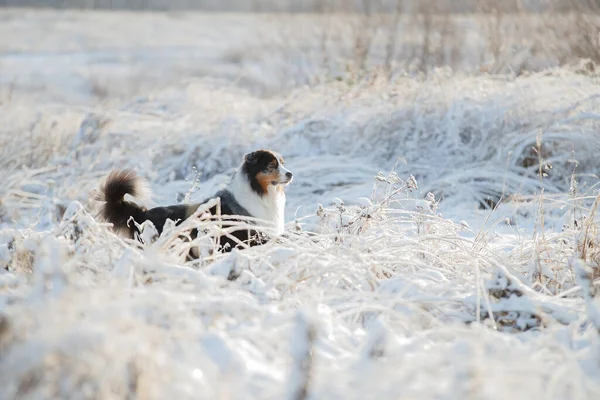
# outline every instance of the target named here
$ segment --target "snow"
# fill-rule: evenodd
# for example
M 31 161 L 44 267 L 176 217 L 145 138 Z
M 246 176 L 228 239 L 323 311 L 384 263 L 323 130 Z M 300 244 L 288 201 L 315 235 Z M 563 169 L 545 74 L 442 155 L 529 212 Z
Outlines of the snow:
M 600 396 L 598 286 L 600 257 L 597 208 L 600 98 L 597 77 L 574 66 L 554 67 L 521 76 L 474 74 L 463 70 L 434 69 L 427 78 L 398 73 L 390 82 L 372 69 L 364 76 L 312 81 L 303 79 L 317 69 L 312 58 L 297 60 L 295 51 L 286 56 L 283 45 L 260 47 L 278 40 L 279 23 L 244 15 L 191 15 L 66 12 L 0 11 L 0 172 L 0 398 L 222 398 L 293 399 L 504 398 L 593 399 Z M 160 238 L 149 224 L 144 229 L 144 244 L 119 237 L 96 218 L 95 190 L 111 168 L 132 168 L 148 180 L 152 194 L 145 206 L 202 200 L 223 186 L 246 151 L 263 147 L 281 152 L 295 180 L 287 189 L 286 234 L 264 246 L 210 256 L 210 239 L 201 235 L 192 245 L 180 237 L 197 225 L 215 233 L 219 228 L 204 220 L 167 227 Z M 194 243 L 204 256 L 194 262 L 184 259 Z M 540 155 L 545 176 L 538 176 Z

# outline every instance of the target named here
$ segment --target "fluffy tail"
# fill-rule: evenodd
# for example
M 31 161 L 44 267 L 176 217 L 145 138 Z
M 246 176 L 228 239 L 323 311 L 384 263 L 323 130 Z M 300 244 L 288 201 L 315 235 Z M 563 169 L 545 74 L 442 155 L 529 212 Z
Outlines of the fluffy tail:
M 100 216 L 105 220 L 113 224 L 116 231 L 126 233 L 132 238 L 137 229 L 131 218 L 140 225 L 146 218 L 146 208 L 132 202 L 124 201 L 124 196 L 128 194 L 134 197 L 141 198 L 147 194 L 147 190 L 145 182 L 132 171 L 124 170 L 121 171 L 117 170 L 110 173 L 101 187 L 98 200 L 106 202 L 102 206 L 100 212 Z

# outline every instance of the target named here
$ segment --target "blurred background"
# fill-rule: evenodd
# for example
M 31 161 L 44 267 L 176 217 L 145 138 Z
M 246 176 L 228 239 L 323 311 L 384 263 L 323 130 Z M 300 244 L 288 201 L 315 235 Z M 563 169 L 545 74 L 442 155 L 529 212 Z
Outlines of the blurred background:
M 64 101 L 85 101 L 132 95 L 188 77 L 210 77 L 223 78 L 258 95 L 267 96 L 301 85 L 341 78 L 349 73 L 360 73 L 374 66 L 384 69 L 391 78 L 395 74 L 425 75 L 440 67 L 471 73 L 500 73 L 514 76 L 588 59 L 595 62 L 600 60 L 600 22 L 597 14 L 600 2 L 596 0 L 378 0 L 104 0 L 0 0 L 0 4 L 13 10 L 2 14 L 0 49 L 0 82 L 3 93 L 25 90 Z M 92 21 L 89 13 L 76 10 L 120 10 L 121 14 L 98 13 Z M 44 55 L 45 72 L 30 71 Z M 29 8 L 25 23 L 14 7 Z M 60 91 L 52 88 L 60 79 Z M 119 64 L 108 73 L 110 63 Z M 133 11 L 154 11 L 139 14 Z
M 552 9 L 564 11 L 579 7 L 598 7 L 598 0 L 505 0 L 497 2 L 486 0 L 438 0 L 434 1 L 404 0 L 247 0 L 136 0 L 2 0 L 2 5 L 31 7 L 32 6 L 66 8 L 97 8 L 143 10 L 172 10 L 177 9 L 198 10 L 233 11 L 300 12 L 346 11 L 362 12 L 368 9 L 374 12 L 394 11 L 398 5 L 413 7 L 437 8 L 437 12 L 475 12 L 480 11 L 481 7 L 491 7 L 505 11 L 518 11 L 522 10 L 537 11 L 543 11 Z
M 80 167 L 93 169 L 87 188 L 108 168 L 127 165 L 143 171 L 166 192 L 185 191 L 186 179 L 193 179 L 198 169 L 207 193 L 222 182 L 206 182 L 229 171 L 249 147 L 270 146 L 305 161 L 317 155 L 331 157 L 330 169 L 301 171 L 305 174 L 322 176 L 321 181 L 290 189 L 297 202 L 290 205 L 289 213 L 315 195 L 325 196 L 311 200 L 328 201 L 333 187 L 341 195 L 368 194 L 373 174 L 392 167 L 400 156 L 408 161 L 403 173 L 412 173 L 448 205 L 491 207 L 508 194 L 532 194 L 542 188 L 556 194 L 569 189 L 574 153 L 582 180 L 598 173 L 594 160 L 600 141 L 595 138 L 597 101 L 593 84 L 598 82 L 597 64 L 600 60 L 600 29 L 599 0 L 313 0 L 297 1 L 171 0 L 0 0 L 0 69 L 0 106 L 5 107 L 0 119 L 5 130 L 2 167 L 40 168 L 67 156 L 78 146 L 89 146 L 88 155 L 98 155 L 94 165 L 80 160 Z M 135 145 L 126 143 L 124 136 L 145 143 L 151 154 L 131 160 Z M 534 148 L 555 168 L 540 182 L 539 157 Z M 454 176 L 456 162 L 479 171 L 475 176 Z M 344 166 L 366 156 L 367 162 L 351 176 Z M 30 150 L 19 135 L 34 137 L 38 146 Z M 497 177 L 498 164 L 511 172 Z M 78 185 L 71 194 L 87 198 Z M 544 144 L 537 144 L 540 131 L 544 131 Z

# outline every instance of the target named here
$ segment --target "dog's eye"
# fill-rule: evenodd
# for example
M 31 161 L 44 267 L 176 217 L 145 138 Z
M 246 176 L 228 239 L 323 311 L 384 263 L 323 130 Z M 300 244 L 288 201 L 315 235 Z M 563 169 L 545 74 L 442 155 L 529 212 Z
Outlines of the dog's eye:
M 272 169 L 273 169 L 277 168 L 277 164 L 276 162 L 272 162 L 267 166 Z

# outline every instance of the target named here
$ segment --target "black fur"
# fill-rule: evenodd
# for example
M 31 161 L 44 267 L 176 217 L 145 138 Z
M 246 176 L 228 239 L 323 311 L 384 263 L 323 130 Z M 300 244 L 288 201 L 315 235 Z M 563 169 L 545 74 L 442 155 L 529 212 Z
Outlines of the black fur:
M 113 223 L 115 230 L 126 231 L 132 239 L 140 232 L 132 219 L 139 225 L 147 220 L 151 221 L 159 233 L 162 233 L 166 220 L 171 219 L 178 225 L 194 212 L 200 205 L 215 197 L 221 197 L 221 215 L 226 216 L 232 215 L 251 216 L 248 211 L 237 202 L 232 194 L 226 190 L 219 191 L 216 195 L 199 204 L 187 205 L 175 205 L 148 209 L 137 204 L 123 199 L 126 194 L 133 196 L 140 195 L 142 182 L 132 171 L 112 171 L 106 180 L 99 199 L 105 202 L 101 209 L 101 217 L 107 221 Z M 240 229 L 230 234 L 249 246 L 264 244 L 267 240 L 265 236 L 254 230 Z M 219 236 L 219 250 L 225 252 L 237 247 L 242 247 L 234 240 L 226 236 Z M 215 206 L 208 210 L 213 215 L 217 215 L 217 207 Z M 195 228 L 191 233 L 192 239 L 198 235 Z M 224 222 L 223 227 L 231 227 L 231 223 Z M 236 221 L 231 218 L 227 221 Z
M 164 225 L 167 219 L 171 219 L 172 221 L 176 222 L 176 225 L 180 224 L 184 220 L 185 220 L 188 214 L 188 205 L 175 205 L 163 207 L 157 207 L 150 209 L 145 212 L 145 220 L 150 220 L 153 224 L 157 230 L 159 234 L 163 232 Z
M 235 197 L 227 190 L 221 190 L 215 194 L 212 198 L 220 197 L 221 201 L 221 216 L 240 216 L 251 217 L 250 213 L 236 201 Z M 254 246 L 266 243 L 267 239 L 265 235 L 254 230 L 248 229 L 242 229 L 231 232 L 231 236 L 250 246 Z M 238 248 L 242 247 L 234 240 L 227 236 L 219 236 L 219 249 L 224 252 L 230 251 L 234 248 Z M 239 219 L 231 218 L 227 218 L 223 223 L 223 228 L 227 228 L 233 226 L 231 222 L 240 221 Z M 217 207 L 214 206 L 208 210 L 213 215 L 217 215 Z M 211 199 L 210 197 L 203 202 L 194 206 L 194 210 Z M 197 233 L 194 229 L 192 235 L 194 238 Z
M 256 178 L 257 174 L 261 172 L 267 173 L 271 170 L 278 168 L 280 162 L 284 162 L 282 158 L 278 158 L 273 152 L 264 150 L 260 150 L 247 154 L 244 159 L 244 164 L 241 172 L 247 176 L 253 190 L 260 195 L 264 195 L 264 190 Z
M 136 221 L 142 221 L 146 219 L 146 209 L 134 203 L 123 200 L 126 194 L 133 196 L 139 196 L 142 183 L 140 179 L 136 176 L 134 172 L 125 170 L 127 171 L 114 171 L 110 173 L 102 190 L 100 199 L 106 202 L 102 208 L 100 214 L 103 219 L 112 223 L 115 229 L 120 231 L 127 230 L 133 238 L 133 232 L 137 230 L 134 224 L 128 222 L 131 217 Z

